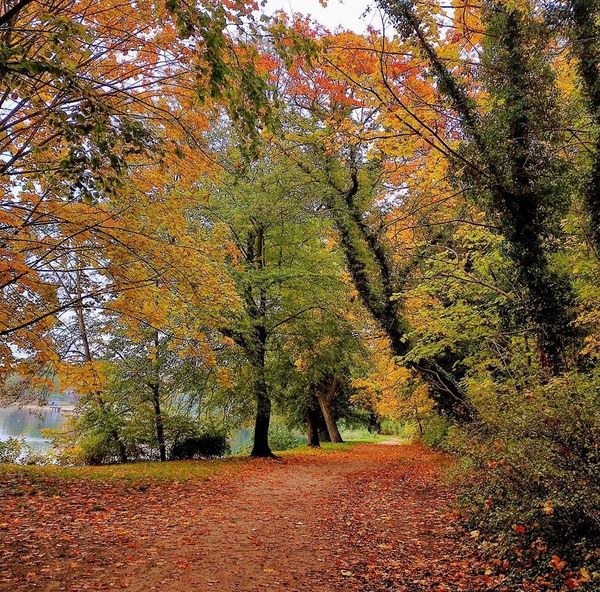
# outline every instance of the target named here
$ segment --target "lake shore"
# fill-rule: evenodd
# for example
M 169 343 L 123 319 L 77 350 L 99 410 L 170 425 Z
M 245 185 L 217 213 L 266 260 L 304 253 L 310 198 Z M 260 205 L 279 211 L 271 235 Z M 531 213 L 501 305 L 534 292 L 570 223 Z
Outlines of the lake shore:
M 75 410 L 75 405 L 72 404 L 68 405 L 56 404 L 58 405 L 41 405 L 33 403 L 25 404 L 26 405 L 13 404 L 4 408 L 17 408 L 22 409 L 33 412 L 44 411 L 57 411 L 67 413 L 73 413 Z

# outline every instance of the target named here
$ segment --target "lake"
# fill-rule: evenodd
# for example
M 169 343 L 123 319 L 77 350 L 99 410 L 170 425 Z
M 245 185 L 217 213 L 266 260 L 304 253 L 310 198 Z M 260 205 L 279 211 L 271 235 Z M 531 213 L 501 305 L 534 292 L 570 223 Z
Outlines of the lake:
M 42 430 L 48 428 L 56 428 L 65 420 L 66 415 L 57 408 L 41 407 L 30 405 L 23 407 L 12 405 L 8 407 L 0 407 L 0 441 L 4 441 L 11 437 L 18 437 L 23 439 L 27 445 L 36 451 L 44 451 L 50 449 L 50 443 L 42 434 Z
M 20 407 L 12 405 L 8 407 L 0 407 L 0 441 L 4 441 L 11 437 L 18 437 L 23 439 L 27 445 L 36 451 L 46 451 L 50 449 L 50 442 L 42 434 L 42 430 L 48 428 L 57 428 L 68 416 L 57 408 L 30 406 Z M 231 449 L 233 453 L 239 452 L 251 439 L 251 431 L 243 428 L 233 432 L 231 438 Z

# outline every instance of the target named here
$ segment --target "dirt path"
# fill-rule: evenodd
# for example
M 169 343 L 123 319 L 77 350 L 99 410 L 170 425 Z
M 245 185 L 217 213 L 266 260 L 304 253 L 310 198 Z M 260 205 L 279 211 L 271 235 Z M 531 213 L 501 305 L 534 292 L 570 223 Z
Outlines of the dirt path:
M 448 512 L 453 493 L 441 475 L 449 459 L 416 445 L 400 446 L 360 445 L 346 452 L 289 457 L 282 461 L 250 461 L 243 472 L 206 482 L 162 483 L 139 487 L 100 484 L 87 481 L 44 482 L 42 488 L 57 488 L 49 493 L 16 496 L 0 488 L 0 591 L 18 592 L 65 592 L 89 590 L 126 590 L 130 592 L 246 591 L 359 592 L 438 592 L 486 590 L 488 577 L 482 576 L 472 545 Z

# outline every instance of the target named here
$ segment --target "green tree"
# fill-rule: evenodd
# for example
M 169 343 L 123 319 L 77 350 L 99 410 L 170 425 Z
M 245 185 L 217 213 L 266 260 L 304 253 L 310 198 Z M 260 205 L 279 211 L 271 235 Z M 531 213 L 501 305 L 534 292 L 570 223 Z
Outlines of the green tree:
M 234 340 L 244 353 L 252 370 L 252 388 L 256 404 L 253 456 L 272 456 L 267 439 L 272 406 L 269 379 L 274 349 L 282 347 L 281 337 L 293 323 L 330 304 L 331 294 L 340 291 L 342 270 L 337 252 L 327 248 L 328 221 L 314 214 L 318 203 L 313 194 L 310 181 L 293 162 L 268 154 L 264 159 L 251 165 L 248 170 L 226 178 L 211 189 L 208 206 L 199 208 L 199 215 L 207 217 L 212 224 L 223 226 L 232 248 L 229 270 L 243 305 L 243 314 L 232 314 L 231 323 L 221 328 L 222 333 Z

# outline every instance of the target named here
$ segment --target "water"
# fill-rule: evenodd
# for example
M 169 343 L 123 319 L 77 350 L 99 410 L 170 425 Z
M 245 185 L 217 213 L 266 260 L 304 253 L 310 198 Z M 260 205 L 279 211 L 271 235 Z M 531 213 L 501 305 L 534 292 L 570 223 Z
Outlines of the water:
M 40 452 L 49 450 L 51 446 L 50 441 L 42 435 L 42 430 L 48 428 L 57 428 L 65 419 L 65 414 L 56 408 L 29 406 L 21 408 L 15 405 L 7 407 L 0 407 L 0 441 L 4 441 L 11 437 L 22 438 L 29 447 L 36 451 Z
M 42 430 L 49 428 L 55 428 L 61 425 L 66 419 L 66 414 L 57 407 L 53 408 L 47 406 L 41 407 L 32 405 L 23 407 L 13 405 L 6 407 L 0 407 L 0 441 L 5 441 L 10 437 L 21 438 L 32 449 L 37 452 L 45 452 L 51 449 L 51 442 L 43 436 Z M 252 433 L 249 429 L 241 428 L 231 433 L 230 442 L 232 454 L 239 453 L 250 441 Z
M 249 444 L 252 436 L 251 430 L 244 428 L 240 428 L 232 433 L 230 437 L 230 445 L 232 454 L 236 454 L 240 452 L 243 448 Z

